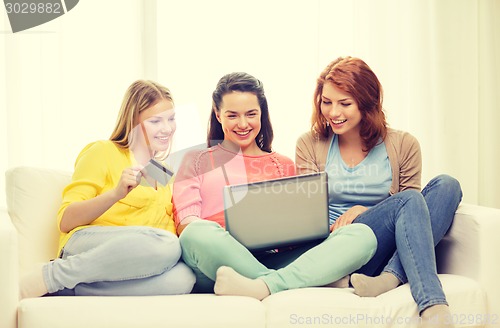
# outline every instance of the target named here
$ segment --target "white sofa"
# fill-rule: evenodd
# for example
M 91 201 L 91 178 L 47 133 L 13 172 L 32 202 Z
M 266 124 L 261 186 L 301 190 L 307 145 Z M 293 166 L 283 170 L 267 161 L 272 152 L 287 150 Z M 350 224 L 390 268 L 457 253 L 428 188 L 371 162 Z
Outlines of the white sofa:
M 405 285 L 374 298 L 361 298 L 355 295 L 352 289 L 314 288 L 286 291 L 272 295 L 261 302 L 251 298 L 196 294 L 176 296 L 124 297 L 47 297 L 18 300 L 18 276 L 38 263 L 50 260 L 56 252 L 58 233 L 55 217 L 61 198 L 61 191 L 70 179 L 70 173 L 53 170 L 30 167 L 18 167 L 6 171 L 6 188 L 8 212 L 3 209 L 0 214 L 0 328 L 29 327 L 57 328 L 100 327 L 106 328 L 149 327 L 270 327 L 412 327 L 418 322 L 417 309 L 410 293 L 409 286 Z M 452 228 L 437 249 L 438 268 L 441 280 L 448 299 L 456 327 L 500 327 L 500 266 L 498 254 L 500 250 L 500 210 L 465 204 L 461 204 L 456 214 Z

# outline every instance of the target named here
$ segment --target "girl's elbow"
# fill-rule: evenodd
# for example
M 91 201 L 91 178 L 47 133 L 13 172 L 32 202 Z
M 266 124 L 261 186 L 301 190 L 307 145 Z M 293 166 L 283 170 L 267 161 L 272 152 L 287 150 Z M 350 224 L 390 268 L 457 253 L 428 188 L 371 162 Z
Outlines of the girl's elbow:
M 69 233 L 74 227 L 71 226 L 70 223 L 71 220 L 68 217 L 67 213 L 65 212 L 62 217 L 59 224 L 59 228 L 60 232 L 65 233 Z
M 71 229 L 65 224 L 63 220 L 62 219 L 59 225 L 59 228 L 60 232 L 65 233 L 69 233 L 69 232 Z

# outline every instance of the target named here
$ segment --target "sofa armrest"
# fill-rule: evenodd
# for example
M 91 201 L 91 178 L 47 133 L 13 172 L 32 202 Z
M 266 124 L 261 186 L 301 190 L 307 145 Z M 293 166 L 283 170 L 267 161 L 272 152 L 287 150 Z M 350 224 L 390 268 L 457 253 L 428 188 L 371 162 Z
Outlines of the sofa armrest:
M 487 294 L 490 314 L 494 314 L 499 322 L 500 320 L 500 274 L 500 263 L 497 259 L 500 248 L 500 209 L 468 204 L 461 204 L 456 212 L 454 220 L 449 232 L 438 245 L 436 249 L 437 268 L 439 273 L 447 273 L 465 276 L 477 280 Z
M 0 267 L 0 328 L 13 328 L 17 327 L 17 308 L 19 299 L 18 256 L 17 232 L 10 219 L 9 215 L 5 209 L 0 209 L 0 253 L 2 257 L 2 263 Z

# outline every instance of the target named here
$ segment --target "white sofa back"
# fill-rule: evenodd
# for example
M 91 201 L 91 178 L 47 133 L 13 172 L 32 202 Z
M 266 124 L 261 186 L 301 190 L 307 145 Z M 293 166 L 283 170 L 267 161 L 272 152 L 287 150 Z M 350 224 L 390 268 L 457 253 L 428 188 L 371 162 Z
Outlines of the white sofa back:
M 28 167 L 17 167 L 6 171 L 6 189 L 7 207 L 13 223 L 18 232 L 19 254 L 23 254 L 19 258 L 20 275 L 39 263 L 45 262 L 56 257 L 59 235 L 56 219 L 57 212 L 61 203 L 63 189 L 70 181 L 72 173 L 48 169 Z

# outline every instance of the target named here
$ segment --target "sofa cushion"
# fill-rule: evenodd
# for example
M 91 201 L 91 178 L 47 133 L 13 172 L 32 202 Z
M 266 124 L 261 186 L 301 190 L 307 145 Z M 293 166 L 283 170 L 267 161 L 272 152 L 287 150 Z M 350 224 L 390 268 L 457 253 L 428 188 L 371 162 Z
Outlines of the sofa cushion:
M 267 310 L 267 328 L 284 327 L 328 327 L 332 326 L 351 327 L 408 327 L 417 326 L 419 318 L 417 306 L 411 295 L 409 285 L 405 284 L 391 291 L 376 297 L 360 297 L 355 295 L 352 288 L 337 289 L 333 288 L 310 288 L 286 291 L 274 294 L 262 301 Z M 446 274 L 439 275 L 450 306 L 450 310 L 456 327 L 481 327 L 480 317 L 486 317 L 487 309 L 486 296 L 477 282 L 466 277 Z M 469 325 L 471 319 L 473 324 Z
M 98 328 L 177 327 L 202 327 L 207 328 L 234 327 L 253 328 L 266 327 L 265 319 L 265 309 L 262 303 L 253 298 L 234 296 L 216 296 L 212 294 L 194 294 L 192 295 L 129 297 L 48 297 L 25 299 L 20 302 L 18 313 L 18 328 L 48 327 L 53 328 Z
M 18 232 L 20 270 L 22 274 L 38 263 L 46 262 L 56 256 L 59 234 L 56 220 L 57 212 L 62 200 L 62 192 L 65 186 L 70 182 L 71 173 L 48 169 L 29 167 L 17 167 L 6 171 L 6 188 L 7 208 L 11 219 Z

